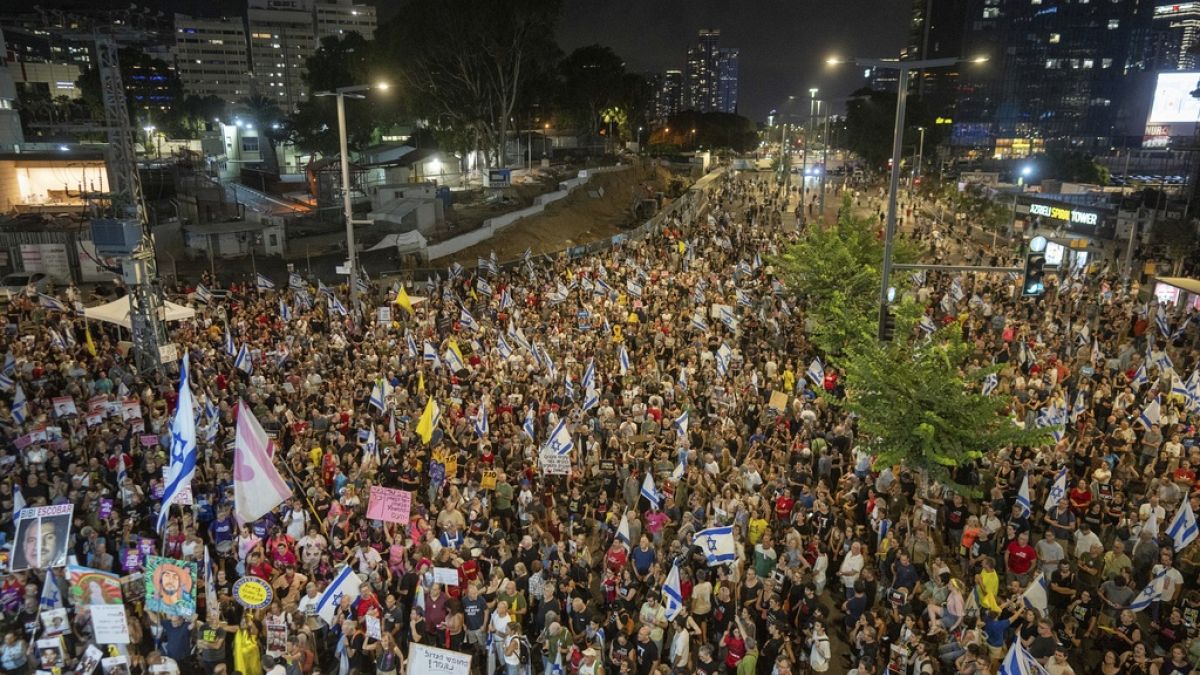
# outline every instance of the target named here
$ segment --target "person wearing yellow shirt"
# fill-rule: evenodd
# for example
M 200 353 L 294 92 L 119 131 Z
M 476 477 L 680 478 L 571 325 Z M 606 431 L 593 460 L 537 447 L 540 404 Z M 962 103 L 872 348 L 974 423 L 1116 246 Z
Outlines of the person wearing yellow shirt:
M 786 367 L 782 375 L 783 384 L 784 386 L 783 391 L 788 394 L 794 391 L 796 381 L 796 377 L 790 367 Z
M 752 546 L 757 544 L 768 527 L 768 521 L 760 512 L 750 519 L 747 526 L 748 532 L 748 540 Z

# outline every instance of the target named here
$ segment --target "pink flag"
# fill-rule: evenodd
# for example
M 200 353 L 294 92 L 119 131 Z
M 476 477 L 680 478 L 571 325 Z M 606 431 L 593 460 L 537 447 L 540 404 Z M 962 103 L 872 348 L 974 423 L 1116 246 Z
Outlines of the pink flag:
M 291 496 L 291 491 L 273 465 L 271 459 L 270 440 L 251 410 L 243 401 L 238 403 L 234 466 L 233 470 L 235 493 L 235 514 L 242 522 L 249 523 L 258 519 Z

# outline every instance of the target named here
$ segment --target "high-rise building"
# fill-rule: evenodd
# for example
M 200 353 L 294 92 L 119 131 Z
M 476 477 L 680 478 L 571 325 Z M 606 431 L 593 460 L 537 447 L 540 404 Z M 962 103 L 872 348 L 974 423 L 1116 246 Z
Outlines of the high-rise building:
M 987 54 L 991 59 L 980 67 L 963 67 L 959 72 L 953 141 L 961 145 L 991 145 L 999 156 L 1022 156 L 1042 146 L 1060 145 L 1078 148 L 1106 148 L 1117 133 L 1123 104 L 1131 94 L 1130 79 L 1153 65 L 1146 48 L 1153 9 L 1147 2 L 1053 2 L 1049 0 L 968 0 L 965 9 L 963 55 Z
M 253 75 L 253 88 L 257 93 L 274 99 L 287 111 L 293 110 L 309 96 L 303 82 L 305 62 L 319 47 L 321 38 L 357 31 L 368 39 L 373 38 L 376 25 L 375 7 L 346 0 L 248 0 L 247 20 L 250 58 Z
M 720 31 L 703 29 L 698 32 L 698 43 L 687 52 L 686 80 L 687 90 L 685 107 L 702 112 L 736 112 L 738 87 L 738 48 L 719 48 Z
M 250 65 L 248 48 L 244 24 L 240 17 L 233 19 L 224 18 L 216 19 L 198 18 L 180 14 L 175 14 L 175 58 L 176 70 L 186 90 L 197 96 L 215 96 L 227 102 L 238 102 L 250 95 Z
M 17 94 L 13 79 L 6 66 L 6 59 L 2 58 L 6 51 L 4 33 L 0 30 L 0 153 L 8 153 L 15 152 L 24 141 L 20 118 L 16 108 Z
M 964 53 L 964 25 L 967 0 L 912 0 L 908 41 L 903 50 L 903 58 L 907 60 L 953 58 L 967 58 L 973 55 Z M 959 74 L 958 66 L 916 71 L 910 84 L 911 92 L 923 100 L 927 108 L 940 115 L 952 115 Z M 897 82 L 893 80 L 892 92 Z M 893 71 L 897 79 L 899 71 Z
M 1200 2 L 1184 2 L 1156 6 L 1153 13 L 1154 31 L 1157 39 L 1153 42 L 1161 49 L 1158 55 L 1158 66 L 1165 69 L 1193 70 L 1200 64 L 1200 55 L 1194 52 L 1200 45 Z
M 684 87 L 684 77 L 681 70 L 668 70 L 656 77 L 656 87 L 654 93 L 654 100 L 655 118 L 660 121 L 665 120 L 683 109 Z

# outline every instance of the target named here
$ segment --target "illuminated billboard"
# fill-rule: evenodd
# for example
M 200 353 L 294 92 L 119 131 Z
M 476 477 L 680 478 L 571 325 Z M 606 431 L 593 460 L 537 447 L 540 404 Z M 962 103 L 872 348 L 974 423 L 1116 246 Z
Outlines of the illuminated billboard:
M 1200 119 L 1200 100 L 1190 94 L 1200 86 L 1200 72 L 1170 72 L 1158 74 L 1152 106 L 1147 124 L 1197 123 Z

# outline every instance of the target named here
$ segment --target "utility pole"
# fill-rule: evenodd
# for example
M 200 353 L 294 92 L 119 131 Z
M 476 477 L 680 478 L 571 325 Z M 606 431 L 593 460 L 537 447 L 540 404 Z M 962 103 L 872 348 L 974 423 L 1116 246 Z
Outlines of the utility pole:
M 825 225 L 826 175 L 828 172 L 829 126 L 829 113 L 830 105 L 826 104 L 824 123 L 822 166 L 820 177 L 820 197 L 819 208 L 822 226 Z

